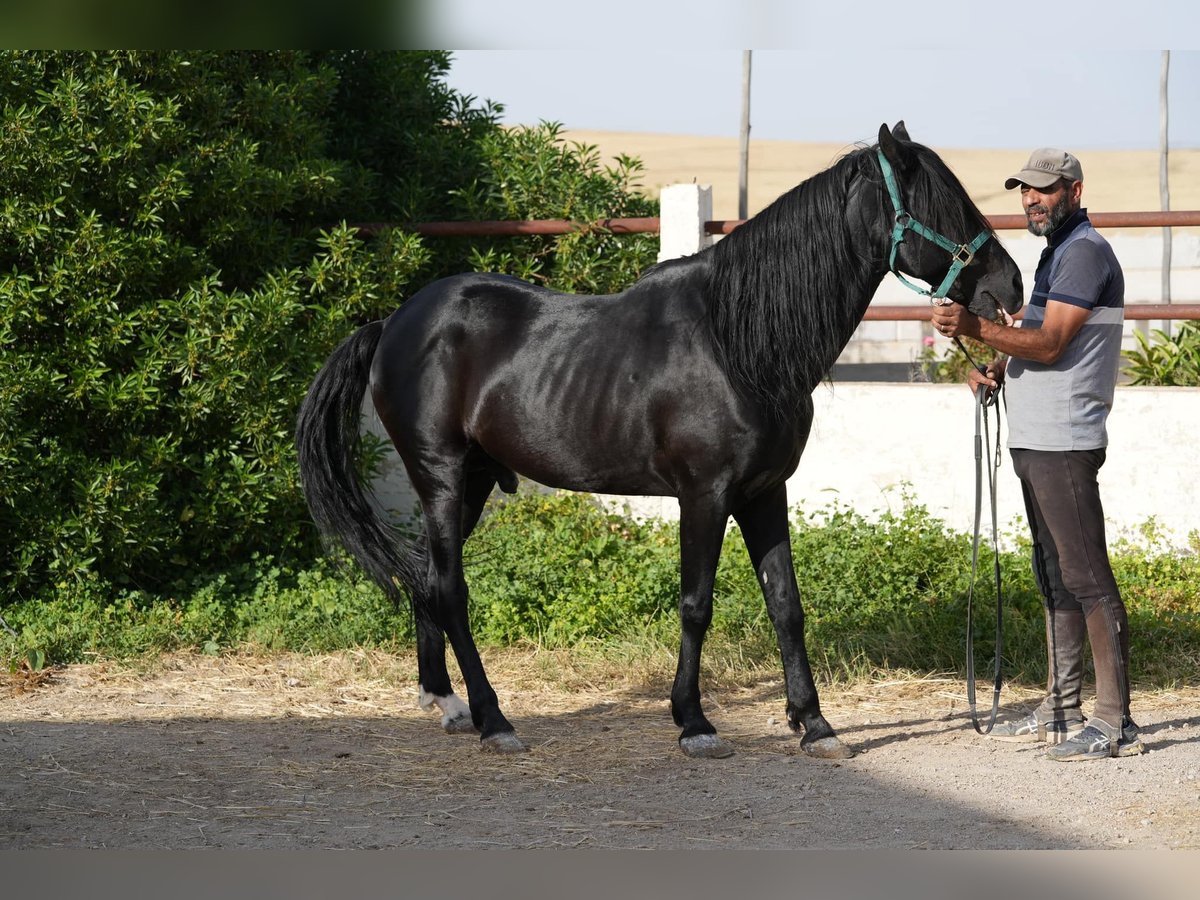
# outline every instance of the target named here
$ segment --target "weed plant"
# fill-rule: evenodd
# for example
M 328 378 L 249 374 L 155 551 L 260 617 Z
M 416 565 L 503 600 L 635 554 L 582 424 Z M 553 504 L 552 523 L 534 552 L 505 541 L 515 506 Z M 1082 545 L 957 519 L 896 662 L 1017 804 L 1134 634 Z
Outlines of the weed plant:
M 1133 333 L 1137 346 L 1122 353 L 1127 363 L 1125 373 L 1133 385 L 1176 386 L 1200 387 L 1200 322 L 1192 320 L 1178 323 L 1173 334 L 1156 328 L 1149 340 L 1140 330 Z
M 466 547 L 473 627 L 481 645 L 529 644 L 649 657 L 672 656 L 678 644 L 678 528 L 673 522 L 639 520 L 604 507 L 587 495 L 523 493 L 496 503 Z M 40 598 L 8 606 L 4 614 L 19 636 L 5 638 L 0 650 L 11 667 L 33 659 L 57 664 L 100 657 L 127 658 L 184 648 L 215 654 L 236 649 L 327 651 L 349 647 L 402 648 L 412 645 L 412 623 L 406 610 L 396 610 L 356 570 L 329 562 L 297 570 L 264 556 L 221 575 L 180 583 L 167 594 L 119 588 L 95 578 L 60 585 Z M 871 520 L 844 505 L 795 514 L 791 547 L 805 609 L 808 650 L 820 680 L 852 680 L 883 670 L 964 675 L 964 631 L 970 575 L 970 537 L 952 531 L 909 497 L 900 508 Z M 1164 687 L 1196 682 L 1200 673 L 1200 555 L 1170 550 L 1151 522 L 1141 542 L 1115 544 L 1112 560 L 1131 618 L 1133 677 L 1138 685 Z M 705 649 L 706 668 L 758 677 L 779 667 L 774 631 L 738 531 L 729 529 L 717 572 L 713 621 Z M 1025 545 L 1000 555 L 1004 594 L 1004 671 L 1006 679 L 1035 685 L 1045 680 L 1043 616 Z M 975 592 L 977 676 L 987 682 L 992 664 L 995 601 L 990 557 L 984 553 Z

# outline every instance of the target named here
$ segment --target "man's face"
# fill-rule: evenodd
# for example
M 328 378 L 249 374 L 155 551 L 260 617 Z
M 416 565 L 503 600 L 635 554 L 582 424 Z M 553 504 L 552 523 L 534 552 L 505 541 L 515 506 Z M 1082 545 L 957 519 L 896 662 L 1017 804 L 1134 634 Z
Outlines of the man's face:
M 1039 189 L 1028 185 L 1021 185 L 1021 197 L 1027 220 L 1027 228 L 1034 235 L 1045 236 L 1051 233 L 1079 208 L 1080 182 L 1073 182 L 1060 179 L 1051 186 Z

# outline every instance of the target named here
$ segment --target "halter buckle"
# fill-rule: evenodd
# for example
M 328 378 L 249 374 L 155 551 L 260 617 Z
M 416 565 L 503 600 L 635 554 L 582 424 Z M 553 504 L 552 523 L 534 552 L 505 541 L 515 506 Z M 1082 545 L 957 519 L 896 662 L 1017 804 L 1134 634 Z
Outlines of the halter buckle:
M 951 254 L 953 262 L 959 263 L 963 268 L 971 263 L 975 254 L 975 250 L 965 244 L 958 246 Z

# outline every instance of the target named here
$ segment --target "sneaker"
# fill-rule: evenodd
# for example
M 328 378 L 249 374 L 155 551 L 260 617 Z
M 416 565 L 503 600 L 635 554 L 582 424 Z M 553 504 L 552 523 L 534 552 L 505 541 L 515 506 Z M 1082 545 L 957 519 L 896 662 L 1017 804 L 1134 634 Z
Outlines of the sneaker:
M 1034 713 L 1030 713 L 1026 717 L 996 724 L 986 737 L 1007 742 L 1043 742 L 1055 745 L 1061 744 L 1069 738 L 1084 729 L 1084 723 L 1080 721 L 1062 722 L 1058 721 L 1040 722 Z
M 1134 756 L 1145 752 L 1145 747 L 1140 738 L 1140 731 L 1134 722 L 1127 718 L 1123 726 L 1121 735 L 1114 753 L 1111 739 L 1098 727 L 1089 725 L 1061 744 L 1047 750 L 1047 756 L 1058 761 L 1074 761 L 1107 758 L 1111 756 L 1122 757 Z

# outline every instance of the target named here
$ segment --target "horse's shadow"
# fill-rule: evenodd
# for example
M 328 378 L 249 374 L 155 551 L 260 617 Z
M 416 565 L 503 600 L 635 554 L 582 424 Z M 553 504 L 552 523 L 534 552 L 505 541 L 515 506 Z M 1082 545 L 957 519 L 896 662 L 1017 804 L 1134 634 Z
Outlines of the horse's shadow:
M 960 732 L 986 741 L 986 734 L 975 734 L 969 710 L 956 710 L 944 714 L 881 719 L 875 712 L 869 721 L 850 721 L 837 728 L 838 732 L 858 755 L 893 745 L 937 737 L 945 737 L 951 732 Z M 764 686 L 745 699 L 728 697 L 718 691 L 706 697 L 706 705 L 711 707 L 718 729 L 734 738 L 739 748 L 748 751 L 758 750 L 772 753 L 801 754 L 799 735 L 789 730 L 781 713 L 777 718 L 782 723 L 771 730 L 745 727 L 748 707 L 778 699 L 783 704 L 776 687 Z M 580 707 L 571 714 L 583 718 L 594 718 L 602 728 L 605 720 L 637 721 L 649 729 L 673 730 L 668 704 L 660 688 L 651 684 L 627 688 L 612 699 Z M 1200 739 L 1187 733 L 1188 729 L 1200 729 L 1200 716 L 1176 718 L 1141 726 L 1151 752 L 1158 752 L 1180 744 L 1194 743 Z M 1026 711 L 1015 707 L 1002 709 L 1000 719 Z M 977 714 L 980 727 L 986 728 L 987 712 Z M 661 703 L 661 712 L 646 705 Z M 836 703 L 828 710 L 837 716 Z
M 747 709 L 761 702 L 776 699 L 777 694 L 765 688 L 747 699 L 727 697 L 719 693 L 706 695 L 705 704 L 720 732 L 733 738 L 740 750 L 768 752 L 774 754 L 803 755 L 799 734 L 791 731 L 785 720 L 782 709 L 784 701 L 780 696 L 780 713 L 771 717 L 779 723 L 765 729 L 747 726 Z M 850 741 L 853 750 L 860 754 L 898 743 L 917 740 L 948 731 L 970 727 L 965 713 L 914 718 L 896 718 L 885 721 L 851 722 L 837 728 L 838 734 Z M 582 719 L 593 718 L 602 728 L 606 720 L 636 722 L 650 730 L 674 730 L 668 703 L 659 688 L 647 685 L 623 691 L 612 699 L 579 707 L 570 715 Z M 661 703 L 661 712 L 646 705 Z M 873 737 L 862 737 L 875 732 L 886 732 Z

